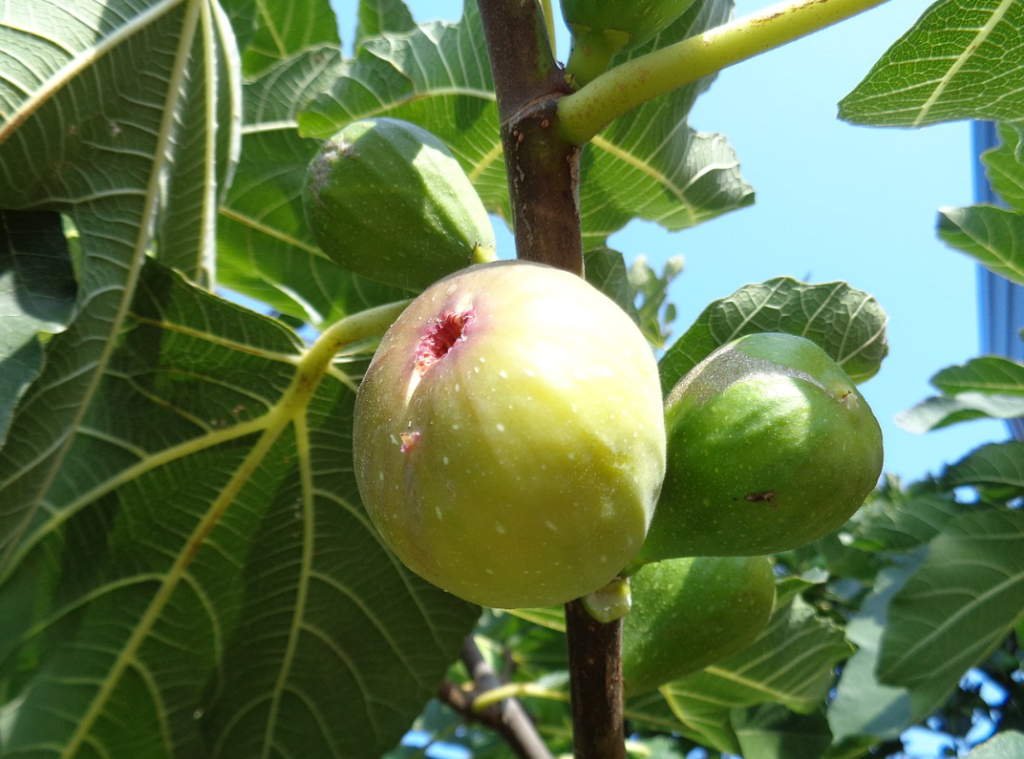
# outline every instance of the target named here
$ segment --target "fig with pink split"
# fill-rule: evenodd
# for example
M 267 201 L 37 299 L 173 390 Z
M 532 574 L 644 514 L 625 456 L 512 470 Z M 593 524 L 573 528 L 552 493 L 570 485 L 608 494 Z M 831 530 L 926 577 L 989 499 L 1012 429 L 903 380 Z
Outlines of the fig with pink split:
M 578 276 L 546 266 L 518 261 L 475 266 L 435 283 L 416 299 L 387 332 L 358 390 L 354 424 L 355 472 L 362 501 L 386 544 L 418 575 L 467 600 L 493 607 L 510 608 L 555 605 L 589 593 L 613 579 L 642 546 L 664 475 L 666 438 L 656 360 L 641 333 L 620 308 Z

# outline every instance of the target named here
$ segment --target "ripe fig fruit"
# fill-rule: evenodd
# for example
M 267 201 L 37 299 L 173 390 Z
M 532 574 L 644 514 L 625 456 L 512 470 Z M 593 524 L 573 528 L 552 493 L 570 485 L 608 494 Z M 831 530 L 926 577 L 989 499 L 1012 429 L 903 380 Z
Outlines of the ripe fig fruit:
M 408 307 L 385 335 L 359 387 L 354 415 L 354 469 L 363 503 L 386 544 L 417 574 L 466 600 L 497 608 L 538 607 L 562 603 L 603 587 L 628 563 L 643 542 L 664 473 L 664 421 L 655 357 L 639 330 L 618 306 L 578 276 L 547 266 L 517 260 L 470 267 L 432 285 Z
M 654 689 L 692 673 L 743 649 L 755 640 L 768 622 L 775 599 L 775 584 L 770 560 L 763 556 L 751 557 L 695 557 L 647 564 L 631 577 L 632 611 L 624 618 L 622 663 L 626 694 L 634 696 Z
M 773 553 L 798 548 L 839 528 L 857 509 L 877 483 L 882 467 L 882 436 L 877 420 L 851 380 L 823 350 L 807 339 L 786 334 L 767 333 L 744 336 L 716 350 L 681 379 L 666 399 L 668 465 L 662 493 L 641 558 L 660 559 L 687 556 L 745 556 Z
M 582 86 L 606 70 L 612 57 L 618 52 L 631 50 L 646 42 L 680 16 L 693 4 L 694 0 L 633 0 L 627 3 L 616 0 L 560 0 L 563 17 L 572 34 L 572 47 L 566 69 L 577 85 Z
M 437 280 L 472 263 L 494 259 L 495 238 L 490 220 L 475 189 L 452 153 L 435 135 L 413 124 L 395 119 L 381 118 L 351 122 L 326 141 L 308 166 L 303 193 L 304 212 L 314 239 L 326 255 L 347 270 L 379 282 L 418 291 Z

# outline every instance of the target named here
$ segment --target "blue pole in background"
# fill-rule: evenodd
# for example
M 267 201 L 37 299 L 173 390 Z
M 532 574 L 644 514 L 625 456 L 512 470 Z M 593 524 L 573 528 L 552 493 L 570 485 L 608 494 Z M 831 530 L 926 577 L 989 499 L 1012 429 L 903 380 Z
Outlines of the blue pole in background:
M 981 348 L 984 354 L 1005 356 L 1019 362 L 1024 362 L 1024 343 L 1019 332 L 1024 326 L 1024 288 L 979 266 L 979 315 Z M 995 122 L 975 121 L 972 130 L 975 161 L 974 168 L 975 199 L 978 203 L 1005 206 L 990 186 L 980 157 L 982 153 L 1000 144 Z M 1024 418 L 1006 422 L 1015 439 L 1024 440 Z

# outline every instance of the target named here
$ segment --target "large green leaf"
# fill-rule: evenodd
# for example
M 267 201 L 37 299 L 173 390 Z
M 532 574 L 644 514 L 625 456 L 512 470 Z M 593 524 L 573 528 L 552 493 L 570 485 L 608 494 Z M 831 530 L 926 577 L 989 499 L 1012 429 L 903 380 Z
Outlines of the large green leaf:
M 962 208 L 948 208 L 939 211 L 938 235 L 948 244 L 973 257 L 989 270 L 1019 284 L 1024 284 L 1024 214 L 989 206 L 974 206 Z
M 43 351 L 38 332 L 56 333 L 63 330 L 72 314 L 77 287 L 73 267 L 59 214 L 46 211 L 4 211 L 0 208 L 0 447 L 2 447 L 15 404 L 43 367 Z
M 460 23 L 429 23 L 403 33 L 393 31 L 363 41 L 355 59 L 346 62 L 343 75 L 329 91 L 319 96 L 298 116 L 302 134 L 323 139 L 351 121 L 372 116 L 387 116 L 404 119 L 430 129 L 453 150 L 491 212 L 508 219 L 508 198 L 495 97 L 486 47 L 476 2 L 467 2 Z M 586 249 L 597 247 L 635 216 L 657 222 L 669 229 L 680 229 L 752 202 L 753 193 L 740 177 L 736 156 L 721 136 L 695 132 L 686 125 L 685 118 L 698 94 L 708 87 L 710 77 L 639 108 L 603 131 L 584 151 L 581 166 L 581 223 Z M 637 53 L 676 42 L 724 21 L 732 10 L 731 0 L 710 0 L 695 7 Z
M 308 348 L 280 322 L 262 317 L 198 289 L 152 262 L 141 273 L 137 298 L 47 497 L 46 508 L 28 513 L 0 578 L 0 615 L 6 632 L 0 644 L 0 692 L 16 703 L 5 737 L 5 750 L 17 754 L 54 752 L 67 757 L 376 757 L 393 746 L 430 699 L 479 610 L 413 577 L 384 546 L 359 504 L 351 463 L 351 420 L 354 392 L 365 358 L 332 358 L 336 344 Z
M 670 348 L 659 363 L 663 390 L 667 392 L 691 369 L 717 347 L 746 334 L 765 332 L 782 332 L 803 336 L 815 342 L 840 364 L 853 380 L 861 382 L 876 374 L 888 350 L 886 335 L 887 316 L 873 297 L 842 282 L 813 285 L 784 277 L 742 287 L 730 296 L 713 302 L 703 311 L 694 324 Z
M 867 76 L 840 104 L 840 118 L 864 125 L 915 127 L 958 119 L 1017 120 L 1024 118 L 1024 91 L 1019 86 L 1020 77 L 1024 74 L 1024 6 L 1017 0 L 939 0 L 927 10 L 914 26 L 889 49 Z
M 1014 623 L 1024 610 L 1024 515 L 1009 509 L 975 509 L 948 522 L 939 536 L 932 541 L 925 562 L 893 597 L 888 609 L 888 624 L 884 633 L 878 667 L 878 678 L 887 684 L 916 688 L 934 688 L 944 684 L 954 687 L 967 670 L 985 659 L 1012 630 Z
M 927 551 L 922 549 L 895 560 L 895 565 L 879 573 L 872 592 L 862 603 L 860 613 L 847 624 L 847 638 L 858 647 L 857 653 L 845 663 L 834 699 L 828 707 L 827 718 L 836 743 L 862 736 L 883 740 L 894 739 L 909 726 L 921 721 L 935 710 L 956 687 L 956 682 L 929 682 L 915 689 L 892 686 L 880 682 L 876 673 L 891 600 L 924 561 Z
M 749 707 L 765 703 L 779 704 L 799 713 L 811 713 L 823 703 L 832 684 L 832 666 L 852 652 L 842 630 L 817 615 L 813 607 L 795 592 L 806 584 L 798 580 L 790 580 L 780 587 L 780 595 L 769 624 L 755 643 L 743 651 L 706 669 L 663 687 L 661 691 L 681 724 L 679 732 L 707 746 L 733 753 L 739 753 L 740 748 L 729 710 Z
M 87 0 L 10 0 L 0 15 L 0 111 L 0 194 L 10 206 L 61 211 L 72 217 L 80 234 L 77 316 L 68 329 L 47 342 L 45 368 L 18 408 L 0 457 L 0 566 L 7 560 L 25 526 L 38 516 L 53 510 L 56 484 L 72 464 L 69 454 L 93 403 L 101 375 L 107 370 L 115 341 L 126 326 L 129 304 L 148 252 L 200 281 L 210 282 L 215 212 L 237 150 L 238 116 L 237 56 L 230 27 L 220 8 L 210 0 L 113 0 L 101 6 Z

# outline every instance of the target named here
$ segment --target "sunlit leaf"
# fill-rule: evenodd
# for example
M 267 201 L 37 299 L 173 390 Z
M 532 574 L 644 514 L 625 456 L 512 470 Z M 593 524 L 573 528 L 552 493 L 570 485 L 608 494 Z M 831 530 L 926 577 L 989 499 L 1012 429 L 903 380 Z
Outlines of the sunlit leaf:
M 891 47 L 866 77 L 840 104 L 840 118 L 856 123 L 877 126 L 920 126 L 958 119 L 1016 120 L 1024 117 L 1024 89 L 1019 86 L 1020 77 L 1024 74 L 1024 39 L 1019 31 L 1024 27 L 1024 6 L 1016 0 L 941 0 L 930 7 L 912 28 Z
M 806 337 L 822 347 L 846 372 L 854 381 L 861 382 L 874 376 L 888 351 L 886 335 L 887 316 L 873 297 L 842 282 L 811 285 L 789 278 L 776 278 L 763 283 L 744 286 L 728 297 L 711 302 L 694 323 L 668 350 L 659 365 L 663 389 L 667 392 L 679 379 L 716 348 L 746 334 L 765 332 L 782 332 Z

